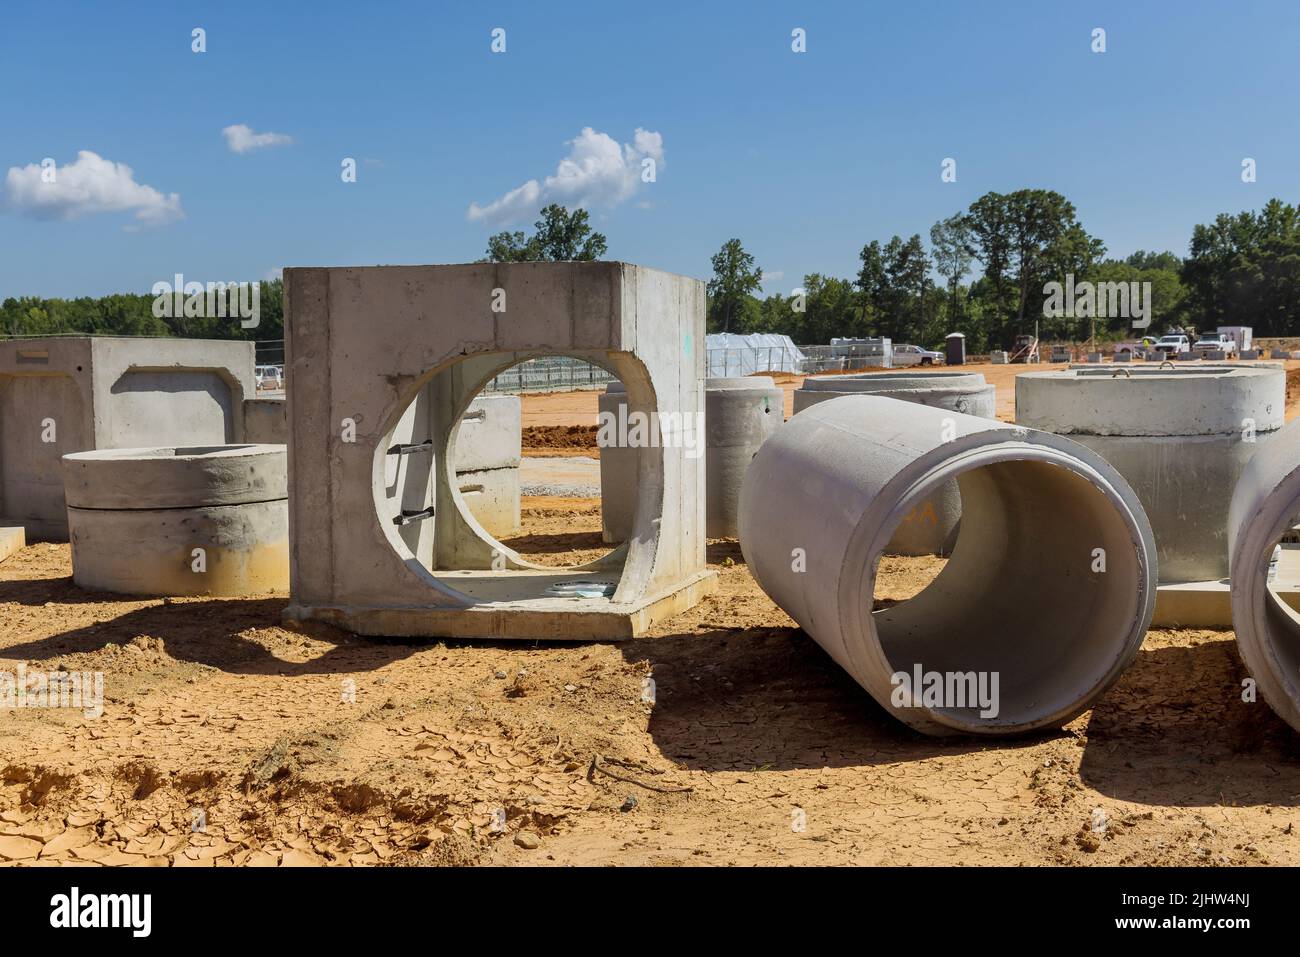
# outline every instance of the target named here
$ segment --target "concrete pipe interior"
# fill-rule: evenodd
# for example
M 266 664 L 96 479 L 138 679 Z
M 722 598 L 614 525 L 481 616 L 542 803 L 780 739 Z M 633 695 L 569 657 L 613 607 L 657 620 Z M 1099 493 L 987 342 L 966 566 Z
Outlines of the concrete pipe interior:
M 932 707 L 933 718 L 959 731 L 986 731 L 1018 726 L 1042 726 L 1072 717 L 1079 705 L 1106 687 L 1137 648 L 1116 643 L 1142 615 L 1142 590 L 1133 586 L 1143 575 L 1135 545 L 1141 534 L 1128 522 L 1126 512 L 1086 476 L 1058 462 L 1007 458 L 944 474 L 942 482 L 957 477 L 964 512 L 954 551 L 936 578 L 915 597 L 872 612 L 871 625 L 893 672 L 912 675 L 918 665 L 924 673 L 997 675 L 997 717 L 981 717 L 981 705 Z M 926 498 L 936 481 L 916 489 L 896 511 L 905 514 L 912 502 Z M 872 558 L 870 589 L 874 599 L 880 554 Z M 1103 552 L 1105 573 L 1094 572 L 1099 548 Z

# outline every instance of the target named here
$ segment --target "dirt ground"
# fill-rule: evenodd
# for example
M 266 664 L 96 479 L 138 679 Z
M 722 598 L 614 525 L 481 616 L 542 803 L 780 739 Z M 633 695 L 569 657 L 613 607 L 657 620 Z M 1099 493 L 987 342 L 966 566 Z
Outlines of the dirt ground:
M 97 719 L 72 708 L 0 710 L 0 863 L 177 866 L 477 864 L 594 865 L 923 864 L 1300 864 L 1300 739 L 1261 702 L 1242 702 L 1243 669 L 1229 631 L 1152 631 L 1134 664 L 1093 709 L 1061 731 L 1012 740 L 937 740 L 916 734 L 886 714 L 755 586 L 735 542 L 717 541 L 707 550 L 720 592 L 640 640 L 620 644 L 410 643 L 359 638 L 324 626 L 281 624 L 284 594 L 244 599 L 124 600 L 73 586 L 69 546 L 36 542 L 0 565 L 0 672 L 101 672 L 105 710 Z M 602 554 L 597 500 L 532 497 L 524 501 L 524 531 L 507 543 L 545 564 L 573 564 Z M 933 578 L 941 559 L 884 559 L 879 600 L 904 600 Z M 595 394 L 577 393 L 548 409 L 545 397 L 525 398 L 525 425 L 570 426 Z
M 529 394 L 522 397 L 522 424 L 524 428 L 524 454 L 552 456 L 570 454 L 589 454 L 587 447 L 595 448 L 599 390 L 578 392 Z M 959 371 L 983 374 L 987 382 L 995 387 L 997 419 L 1010 422 L 1015 418 L 1015 376 L 1030 371 L 1050 371 L 1064 366 L 1041 363 L 1036 366 L 978 363 L 948 370 L 941 367 L 933 371 Z M 1287 360 L 1280 363 L 1287 368 L 1287 421 L 1300 412 L 1300 360 Z M 793 394 L 807 376 L 790 373 L 772 373 L 772 377 L 785 393 L 785 418 L 793 416 Z M 864 373 L 900 370 L 859 370 Z

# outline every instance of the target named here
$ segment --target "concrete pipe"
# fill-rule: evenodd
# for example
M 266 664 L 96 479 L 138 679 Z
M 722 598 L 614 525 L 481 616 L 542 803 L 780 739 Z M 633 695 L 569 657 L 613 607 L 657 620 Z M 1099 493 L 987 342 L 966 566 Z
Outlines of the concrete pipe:
M 1300 422 L 1292 422 L 1261 447 L 1244 468 L 1231 501 L 1228 520 L 1230 557 L 1232 621 L 1239 650 L 1266 703 L 1287 723 L 1300 732 L 1300 616 L 1279 593 L 1280 580 L 1270 581 L 1276 572 L 1275 548 L 1300 521 Z M 1296 554 L 1294 545 L 1282 545 L 1281 558 Z
M 931 734 L 1007 734 L 1060 725 L 1087 709 L 1133 660 L 1146 631 L 1154 606 L 1154 538 L 1137 497 L 1116 470 L 1097 455 L 1065 438 L 924 406 L 869 396 L 836 398 L 802 412 L 763 445 L 750 467 L 740 498 L 740 541 L 749 569 L 762 588 L 885 708 L 914 729 Z M 964 515 L 953 553 L 934 582 L 911 600 L 873 611 L 878 562 L 902 517 L 937 486 L 954 480 L 959 484 Z
M 707 378 L 705 382 L 706 534 L 709 538 L 737 537 L 737 515 L 740 490 L 747 468 L 757 450 L 784 420 L 784 392 L 770 377 Z M 621 541 L 629 534 L 636 502 L 637 473 L 635 448 L 600 448 L 603 540 L 610 543 Z M 602 416 L 618 416 L 627 399 L 620 383 L 611 383 L 598 402 Z
M 286 447 L 282 445 L 238 445 L 226 446 L 102 450 L 65 455 L 62 460 L 75 582 L 81 587 L 135 595 L 248 595 L 288 589 L 288 532 Z
M 1219 580 L 1228 576 L 1228 507 L 1241 472 L 1253 453 L 1282 425 L 1285 407 L 1285 374 L 1280 366 L 1260 364 L 1187 367 L 1082 368 L 1021 374 L 1016 379 L 1016 423 L 1067 436 L 1097 452 L 1118 469 L 1139 496 L 1155 532 L 1161 584 Z
M 817 403 L 845 395 L 873 394 L 990 419 L 997 417 L 995 386 L 987 384 L 982 374 L 944 371 L 927 372 L 908 371 L 886 373 L 807 378 L 794 394 L 794 410 L 796 414 Z M 939 487 L 904 518 L 887 550 L 889 554 L 912 556 L 949 553 L 955 541 L 961 514 L 960 495 L 955 481 Z

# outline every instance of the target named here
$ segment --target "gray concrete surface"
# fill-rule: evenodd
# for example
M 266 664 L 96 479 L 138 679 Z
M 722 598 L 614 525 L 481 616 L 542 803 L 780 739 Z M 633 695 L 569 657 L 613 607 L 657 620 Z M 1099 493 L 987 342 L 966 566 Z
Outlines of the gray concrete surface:
M 288 617 L 322 619 L 364 634 L 559 639 L 625 638 L 641 634 L 656 621 L 692 605 L 717 585 L 704 561 L 704 458 L 690 458 L 683 446 L 639 449 L 640 484 L 635 533 L 627 544 L 593 564 L 561 572 L 533 565 L 486 533 L 465 505 L 450 454 L 456 424 L 476 393 L 500 371 L 534 356 L 564 354 L 602 366 L 626 384 L 633 409 L 693 420 L 703 407 L 705 292 L 698 281 L 619 262 L 285 269 L 290 435 L 292 594 Z M 431 445 L 433 494 L 396 478 L 405 494 L 392 496 L 388 462 L 400 440 L 394 433 L 406 409 L 421 394 Z M 555 586 L 579 580 L 612 585 L 610 597 L 573 599 Z M 421 525 L 414 543 L 402 531 Z
M 1300 521 L 1300 422 L 1293 422 L 1282 429 L 1252 457 L 1243 470 L 1233 495 L 1228 516 L 1232 623 L 1238 648 L 1264 701 L 1295 730 L 1300 731 L 1300 615 L 1278 591 L 1277 583 L 1268 581 L 1275 547 Z
M 796 415 L 820 402 L 847 395 L 872 394 L 979 417 L 996 419 L 996 390 L 981 373 L 909 370 L 889 373 L 808 377 L 793 395 L 793 408 Z M 961 515 L 960 493 L 956 482 L 950 482 L 936 488 L 932 494 L 909 510 L 887 549 L 888 554 L 907 555 L 949 554 L 954 546 Z
M 1134 491 L 1105 459 L 1067 439 L 990 420 L 877 396 L 846 396 L 817 404 L 789 420 L 760 450 L 747 473 L 740 504 L 740 542 L 749 569 L 760 586 L 883 707 L 919 732 L 1005 734 L 1061 725 L 1089 707 L 1134 659 L 1151 618 L 1155 599 L 1153 535 Z M 872 611 L 878 564 L 900 521 L 937 486 L 954 479 L 960 487 L 964 515 L 953 553 L 933 583 L 911 599 Z M 899 681 L 919 670 L 949 681 L 966 675 L 997 682 L 996 708 L 986 709 L 955 698 L 928 701 Z
M 260 397 L 246 399 L 243 405 L 244 417 L 244 441 L 261 444 L 288 444 L 287 402 L 284 396 L 274 397 Z
M 711 538 L 736 538 L 739 493 L 746 469 L 763 441 L 784 421 L 784 393 L 769 376 L 750 376 L 730 378 L 710 378 L 705 381 L 706 534 Z M 637 467 L 636 450 L 617 446 L 600 447 L 602 528 L 602 538 L 609 543 L 625 541 L 631 532 L 636 504 Z M 626 394 L 621 383 L 612 383 L 598 399 L 601 416 L 625 416 Z
M 75 583 L 84 588 L 136 595 L 193 596 L 248 596 L 288 589 L 288 521 L 286 448 L 279 445 L 235 445 L 120 449 L 68 454 L 63 460 Z
M 245 398 L 254 395 L 254 343 L 171 338 L 68 337 L 0 340 L 0 515 L 7 524 L 23 524 L 30 539 L 67 540 L 68 529 L 59 459 L 67 453 L 148 445 L 243 442 Z
M 1016 423 L 1068 436 L 1102 455 L 1122 473 L 1140 497 L 1156 535 L 1160 583 L 1164 584 L 1219 580 L 1228 575 L 1228 508 L 1239 477 L 1247 462 L 1283 424 L 1285 405 L 1285 374 L 1281 366 L 1262 363 L 1181 367 L 1142 366 L 1117 370 L 1104 367 L 1025 373 L 1016 377 Z

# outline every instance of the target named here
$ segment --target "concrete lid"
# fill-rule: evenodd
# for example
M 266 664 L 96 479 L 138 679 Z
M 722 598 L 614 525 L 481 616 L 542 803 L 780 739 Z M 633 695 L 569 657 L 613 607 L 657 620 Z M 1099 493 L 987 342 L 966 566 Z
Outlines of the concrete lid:
M 810 377 L 803 381 L 801 388 L 809 391 L 854 392 L 868 393 L 917 389 L 935 389 L 950 388 L 983 389 L 987 384 L 981 373 L 940 371 L 910 371 L 905 371 Z
M 73 508 L 122 510 L 183 508 L 271 501 L 287 498 L 287 457 L 285 445 L 246 444 L 236 445 L 177 447 L 144 447 L 88 451 L 62 456 L 66 505 Z

